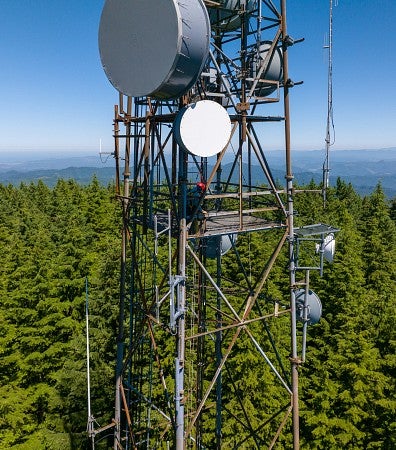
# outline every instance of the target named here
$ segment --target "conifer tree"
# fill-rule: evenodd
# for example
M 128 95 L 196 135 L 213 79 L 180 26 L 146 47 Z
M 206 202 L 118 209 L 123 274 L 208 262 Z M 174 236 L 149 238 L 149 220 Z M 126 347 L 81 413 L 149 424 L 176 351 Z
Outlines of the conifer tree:
M 93 333 L 99 343 L 93 346 L 93 365 L 96 374 L 93 378 L 94 403 L 98 419 L 110 420 L 112 409 L 105 398 L 111 393 L 106 388 L 113 385 L 112 364 L 113 356 L 111 323 L 113 315 L 110 296 L 105 297 L 106 285 L 103 279 L 111 274 L 104 273 L 106 266 L 115 269 L 118 255 L 115 251 L 118 232 L 111 186 L 105 189 L 94 180 L 90 186 L 82 187 L 71 181 L 60 180 L 52 191 L 43 184 L 1 187 L 0 222 L 0 248 L 4 270 L 0 285 L 2 335 L 0 337 L 1 356 L 0 369 L 1 388 L 0 440 L 4 448 L 57 449 L 85 448 L 87 444 L 86 427 L 87 416 L 86 405 L 85 334 L 85 277 L 92 275 L 94 302 L 97 320 L 93 324 Z M 103 316 L 104 301 L 108 301 L 110 314 Z

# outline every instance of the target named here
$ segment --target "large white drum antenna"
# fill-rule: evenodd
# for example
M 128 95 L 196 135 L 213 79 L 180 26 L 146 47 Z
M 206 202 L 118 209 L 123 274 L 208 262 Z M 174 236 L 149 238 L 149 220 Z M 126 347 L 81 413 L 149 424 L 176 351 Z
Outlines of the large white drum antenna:
M 99 30 L 99 46 L 101 61 L 105 72 L 112 85 L 122 94 L 133 97 L 149 96 L 160 99 L 175 99 L 185 94 L 194 84 L 201 73 L 209 52 L 210 24 L 207 10 L 202 0 L 184 0 L 180 2 L 176 0 L 106 0 L 102 13 Z

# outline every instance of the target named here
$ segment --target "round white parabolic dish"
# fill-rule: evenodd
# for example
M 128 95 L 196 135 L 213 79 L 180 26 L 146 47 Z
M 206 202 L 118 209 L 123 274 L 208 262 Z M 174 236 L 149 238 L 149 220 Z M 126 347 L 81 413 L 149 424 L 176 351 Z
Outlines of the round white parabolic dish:
M 229 141 L 231 133 L 231 120 L 225 108 L 218 103 L 210 100 L 202 100 L 188 105 L 180 110 L 174 122 L 174 134 L 178 144 L 185 150 L 196 156 L 203 157 L 208 157 L 213 156 L 222 151 Z

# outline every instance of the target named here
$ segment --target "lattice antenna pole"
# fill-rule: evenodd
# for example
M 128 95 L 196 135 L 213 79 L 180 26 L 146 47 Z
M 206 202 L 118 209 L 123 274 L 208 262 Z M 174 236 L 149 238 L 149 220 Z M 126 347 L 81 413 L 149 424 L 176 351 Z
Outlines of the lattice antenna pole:
M 132 98 L 128 96 L 127 109 L 126 137 L 125 146 L 125 163 L 123 177 L 123 194 L 121 198 L 123 219 L 121 253 L 119 313 L 118 322 L 117 350 L 116 371 L 115 408 L 115 415 L 114 450 L 119 450 L 121 443 L 121 429 L 122 401 L 121 397 L 122 379 L 123 363 L 125 339 L 124 334 L 125 309 L 126 291 L 127 252 L 128 240 L 128 216 L 129 194 L 130 172 L 130 144 L 131 124 L 130 120 L 132 108 Z M 115 145 L 118 149 L 118 136 L 115 134 Z M 115 123 L 120 119 L 116 114 Z
M 178 275 L 179 281 L 177 285 L 177 308 L 176 312 L 177 328 L 177 343 L 175 365 L 175 402 L 176 424 L 176 450 L 184 450 L 184 444 L 185 440 L 184 431 L 184 404 L 185 400 L 184 391 L 185 361 L 185 319 L 186 297 L 186 288 L 185 284 L 186 272 L 186 257 L 187 235 L 186 214 L 187 192 L 187 164 L 185 151 L 180 150 L 179 157 L 179 183 L 180 187 L 179 206 L 179 211 L 181 212 L 180 223 L 180 231 L 178 244 L 179 246 Z
M 329 185 L 330 161 L 329 159 L 330 155 L 330 148 L 334 143 L 331 138 L 331 128 L 334 134 L 333 111 L 333 55 L 332 57 L 333 49 L 333 0 L 330 0 L 329 11 L 329 43 L 324 47 L 328 49 L 328 84 L 327 107 L 327 123 L 326 127 L 325 150 L 325 160 L 323 166 L 323 201 L 326 206 L 326 196 Z
M 294 258 L 294 212 L 293 189 L 293 178 L 291 158 L 290 125 L 289 91 L 290 83 L 288 72 L 288 41 L 286 15 L 286 0 L 282 0 L 281 4 L 282 26 L 283 73 L 284 91 L 285 141 L 286 157 L 286 172 L 288 215 L 287 219 L 289 248 L 289 266 L 290 288 L 291 332 L 291 355 L 292 409 L 293 441 L 293 450 L 299 450 L 299 413 L 298 370 L 299 364 L 297 342 L 297 320 L 295 296 L 296 269 Z

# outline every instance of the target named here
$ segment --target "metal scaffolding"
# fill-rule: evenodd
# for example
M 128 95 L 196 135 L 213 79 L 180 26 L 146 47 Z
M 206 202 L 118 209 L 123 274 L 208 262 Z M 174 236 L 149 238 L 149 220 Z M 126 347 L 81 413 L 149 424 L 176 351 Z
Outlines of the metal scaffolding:
M 291 161 L 289 91 L 293 84 L 288 75 L 288 51 L 295 41 L 288 35 L 286 25 L 286 1 L 242 0 L 231 2 L 207 2 L 212 31 L 210 56 L 198 81 L 189 92 L 178 100 L 159 100 L 146 97 L 133 98 L 120 95 L 119 104 L 115 107 L 114 128 L 117 194 L 122 205 L 123 220 L 115 401 L 115 449 L 142 449 L 273 448 L 285 433 L 292 434 L 293 449 L 299 449 L 298 368 L 301 362 L 297 346 L 297 315 L 296 290 L 304 284 L 296 282 L 296 245 L 298 241 L 293 222 L 293 177 Z M 177 144 L 173 131 L 174 120 L 181 108 L 193 101 L 213 99 L 228 109 L 233 129 L 228 145 L 213 158 L 195 157 Z M 284 122 L 285 186 L 274 178 L 266 157 L 265 138 L 273 123 Z M 277 59 L 281 63 L 278 76 L 269 75 Z M 320 240 L 330 230 L 319 229 Z M 284 272 L 284 280 L 279 282 L 279 270 Z M 275 270 L 278 276 L 273 282 L 271 276 Z M 271 115 L 271 108 L 282 112 Z

